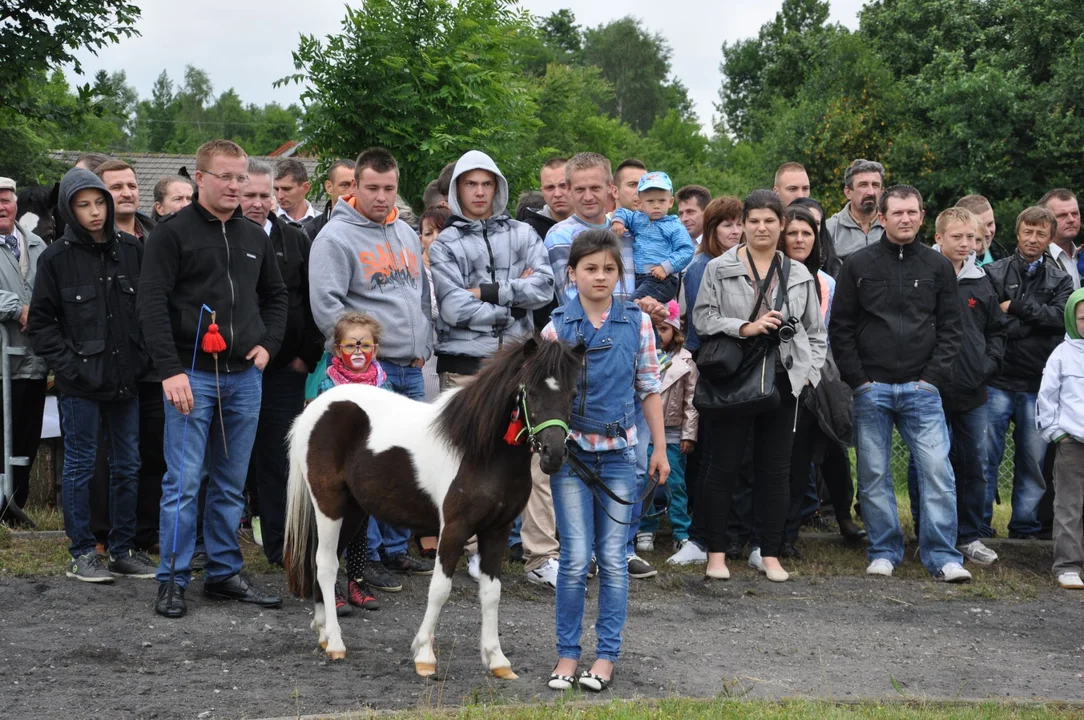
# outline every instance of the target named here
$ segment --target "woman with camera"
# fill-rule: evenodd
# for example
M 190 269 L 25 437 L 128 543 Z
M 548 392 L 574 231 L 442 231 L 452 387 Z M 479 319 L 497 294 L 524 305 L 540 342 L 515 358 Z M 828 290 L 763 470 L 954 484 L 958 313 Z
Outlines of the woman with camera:
M 826 332 L 813 276 L 803 264 L 791 261 L 777 249 L 784 226 L 784 211 L 778 196 L 769 190 L 756 190 L 745 199 L 742 212 L 744 243 L 709 262 L 694 307 L 694 323 L 703 340 L 702 357 L 709 349 L 709 342 L 737 343 L 743 359 L 732 377 L 700 377 L 707 395 L 716 399 L 710 408 L 700 406 L 702 422 L 711 422 L 714 448 L 704 472 L 702 496 L 708 547 L 707 578 L 729 579 L 726 559 L 728 510 L 746 446 L 752 444 L 754 463 L 754 503 L 761 533 L 762 571 L 771 581 L 784 582 L 789 576 L 779 563 L 789 505 L 790 456 L 800 408 L 798 399 L 806 385 L 816 386 L 826 354 Z M 735 387 L 767 389 L 774 382 L 774 389 L 753 401 L 726 403 Z

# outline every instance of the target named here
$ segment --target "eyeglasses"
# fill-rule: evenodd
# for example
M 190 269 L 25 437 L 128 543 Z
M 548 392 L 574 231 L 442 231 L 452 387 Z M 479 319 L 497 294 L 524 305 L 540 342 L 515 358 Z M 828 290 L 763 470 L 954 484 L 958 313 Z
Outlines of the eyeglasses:
M 200 172 L 213 176 L 227 184 L 230 184 L 236 180 L 238 184 L 244 184 L 249 180 L 250 176 L 247 174 L 236 175 L 232 173 L 219 174 L 206 170 L 200 170 Z
M 360 343 L 349 342 L 340 344 L 337 346 L 344 352 L 351 355 L 360 350 L 363 353 L 370 353 L 376 348 L 376 344 L 366 342 Z

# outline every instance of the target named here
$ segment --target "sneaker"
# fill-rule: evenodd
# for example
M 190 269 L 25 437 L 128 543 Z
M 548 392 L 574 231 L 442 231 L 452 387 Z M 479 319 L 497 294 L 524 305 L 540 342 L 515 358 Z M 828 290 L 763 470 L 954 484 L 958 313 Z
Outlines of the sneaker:
M 208 561 L 208 556 L 206 552 L 195 552 L 190 562 L 190 568 L 191 572 L 199 572 L 204 570 Z
M 735 542 L 728 545 L 725 549 L 724 554 L 728 559 L 737 560 L 744 554 L 744 544 L 742 543 Z
M 872 561 L 866 570 L 866 575 L 873 576 L 878 576 L 891 577 L 893 573 L 894 568 L 891 562 L 883 558 L 879 558 Z
M 592 556 L 588 566 L 587 577 L 588 579 L 592 579 L 598 575 L 598 565 L 596 557 Z
M 688 539 L 683 539 L 677 543 L 677 552 L 666 560 L 667 564 L 672 565 L 688 565 L 706 563 L 707 559 L 706 552 L 700 548 L 697 544 Z
M 93 551 L 71 559 L 66 567 L 66 576 L 85 582 L 102 583 L 114 583 L 113 575 L 103 565 L 101 556 Z
M 951 583 L 962 583 L 969 582 L 972 578 L 971 574 L 959 563 L 952 562 L 944 565 L 936 577 L 940 581 Z
M 979 540 L 974 541 L 957 547 L 967 560 L 976 564 L 985 566 L 990 565 L 998 560 L 998 555 Z
M 480 565 L 480 555 L 476 553 L 475 554 L 468 556 L 467 568 L 468 574 L 472 580 L 479 583 L 481 574 Z
M 347 597 L 340 583 L 336 581 L 334 588 L 335 605 L 336 609 L 336 615 L 340 617 L 351 614 L 353 609 L 348 602 Z
M 639 579 L 648 579 L 657 575 L 658 571 L 637 555 L 628 558 L 628 571 L 629 577 Z
M 432 575 L 434 568 L 434 563 L 431 561 L 417 559 L 405 553 L 398 553 L 400 554 L 391 555 L 386 558 L 383 563 L 386 568 L 391 571 L 404 574 L 419 575 L 423 576 Z
M 254 543 L 263 548 L 261 520 L 259 516 L 253 516 L 251 519 L 251 527 Z
M 536 569 L 526 572 L 526 578 L 529 582 L 540 585 L 545 585 L 556 589 L 559 564 L 557 558 L 548 558 L 545 562 Z
M 380 610 L 380 604 L 364 581 L 350 580 L 348 584 L 348 592 L 347 596 L 349 604 L 371 611 Z
M 386 592 L 399 592 L 403 589 L 401 582 L 395 580 L 383 565 L 378 562 L 369 562 L 368 569 L 364 572 L 363 579 L 366 584 L 371 587 Z
M 154 578 L 158 567 L 145 553 L 131 550 L 118 557 L 110 555 L 108 569 L 113 575 L 144 579 Z
M 762 570 L 762 556 L 760 547 L 752 547 L 747 561 L 749 566 L 750 567 L 758 571 Z
M 792 543 L 787 542 L 783 544 L 780 554 L 783 559 L 801 559 L 802 555 L 799 549 Z
M 637 552 L 650 552 L 654 551 L 654 533 L 642 532 L 635 535 L 635 547 Z
M 1069 571 L 1059 574 L 1057 578 L 1058 583 L 1063 589 L 1078 590 L 1084 589 L 1084 583 L 1078 573 Z

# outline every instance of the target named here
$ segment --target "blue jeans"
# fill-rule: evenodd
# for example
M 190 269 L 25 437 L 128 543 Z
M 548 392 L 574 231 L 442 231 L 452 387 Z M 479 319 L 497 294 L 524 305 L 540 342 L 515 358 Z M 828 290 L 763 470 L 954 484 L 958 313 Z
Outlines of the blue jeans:
M 1038 432 L 1035 419 L 1036 393 L 1010 392 L 989 386 L 987 403 L 988 427 L 986 442 L 986 494 L 983 512 L 984 529 L 989 529 L 992 520 L 993 503 L 998 481 L 998 470 L 1003 457 L 1009 420 L 1013 420 L 1015 448 L 1012 499 L 1012 514 L 1009 526 L 1010 536 L 1038 533 L 1042 528 L 1037 512 L 1046 487 L 1042 472 L 1047 445 Z
M 671 471 L 665 487 L 669 488 L 670 498 L 668 514 L 673 532 L 673 538 L 675 542 L 689 538 L 689 529 L 691 525 L 691 519 L 688 513 L 688 496 L 685 478 L 686 457 L 680 452 L 680 443 L 667 443 L 667 455 Z M 640 522 L 639 531 L 655 534 L 659 524 L 659 517 L 646 517 Z M 665 500 L 666 489 L 661 487 L 656 491 L 655 500 Z M 650 479 L 645 477 L 644 482 L 650 484 Z M 653 446 L 649 446 L 648 452 L 653 451 Z
M 522 512 L 521 515 L 517 517 L 513 523 L 508 542 L 508 547 L 510 548 L 517 544 L 522 544 L 521 532 L 522 524 Z
M 164 479 L 160 521 L 161 560 L 156 576 L 159 583 L 168 581 L 176 533 L 176 582 L 186 588 L 191 580 L 190 564 L 197 536 L 197 497 L 205 461 L 208 474 L 203 532 L 208 557 L 204 578 L 207 583 L 229 579 L 243 568 L 237 533 L 244 507 L 243 492 L 261 407 L 262 373 L 253 366 L 241 372 L 220 374 L 221 404 L 227 440 L 224 448 L 221 430 L 211 421 L 217 418 L 216 378 L 214 372 L 196 371 L 188 373 L 193 399 L 193 408 L 187 418 L 166 401 L 164 443 L 167 471 Z
M 869 537 L 868 560 L 885 559 L 897 566 L 903 561 L 904 541 L 899 519 L 891 467 L 892 429 L 896 426 L 915 460 L 922 518 L 919 534 L 920 560 L 928 571 L 935 575 L 949 562 L 962 563 L 962 555 L 956 550 L 957 524 L 955 480 L 949 460 L 950 443 L 939 391 L 932 385 L 920 381 L 900 384 L 871 383 L 860 387 L 854 393 L 854 429 L 860 499 L 862 504 L 862 515 Z
M 649 462 L 649 452 L 648 448 L 651 440 L 650 429 L 638 399 L 636 403 L 637 413 L 636 423 L 637 433 L 637 445 L 634 446 L 635 456 L 636 485 L 633 497 L 640 498 L 646 489 L 646 478 Z M 635 536 L 639 530 L 639 523 L 634 523 L 628 526 L 626 549 L 626 555 L 628 559 L 636 554 L 635 545 Z M 638 503 L 632 507 L 631 518 L 639 518 L 642 513 L 642 503 Z
M 96 540 L 90 528 L 90 483 L 94 473 L 101 425 L 101 441 L 106 443 L 110 478 L 109 489 L 110 528 L 108 538 L 111 556 L 120 556 L 133 548 L 137 524 L 137 509 L 140 461 L 139 448 L 139 400 L 96 401 L 61 395 L 59 403 L 64 439 L 65 455 L 62 474 L 62 488 L 65 529 L 71 542 L 70 549 L 73 558 L 95 550 Z
M 598 642 L 596 658 L 616 662 L 620 652 L 622 632 L 626 621 L 628 593 L 628 569 L 625 551 L 626 527 L 607 516 L 607 512 L 616 520 L 628 522 L 632 516 L 632 506 L 617 503 L 602 493 L 597 501 L 589 488 L 565 464 L 551 479 L 556 521 L 561 542 L 556 594 L 556 628 L 558 657 L 579 660 L 582 651 L 580 644 L 585 606 L 587 570 L 593 551 L 597 558 L 599 577 L 598 613 L 595 628 Z M 637 484 L 634 448 L 597 453 L 575 450 L 584 463 L 595 471 L 616 495 L 630 501 Z
M 385 361 L 381 361 L 381 366 L 385 371 L 392 390 L 413 400 L 425 401 L 425 390 L 424 379 L 421 368 L 404 365 L 400 365 Z
M 956 545 L 964 545 L 980 539 L 981 535 L 983 504 L 986 496 L 985 453 L 985 439 L 987 420 L 986 405 L 963 412 L 947 412 L 946 419 L 951 439 L 950 458 L 956 484 L 958 531 Z M 912 514 L 917 532 L 920 525 L 921 506 L 916 467 L 913 458 L 908 467 L 908 484 Z

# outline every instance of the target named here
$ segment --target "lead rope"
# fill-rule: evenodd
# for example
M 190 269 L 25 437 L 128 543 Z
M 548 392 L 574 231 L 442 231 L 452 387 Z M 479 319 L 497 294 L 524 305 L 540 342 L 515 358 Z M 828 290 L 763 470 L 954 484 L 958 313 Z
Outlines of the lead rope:
M 202 347 L 203 351 L 212 355 L 214 359 L 216 380 L 216 394 L 220 424 L 223 440 L 223 449 L 225 457 L 229 460 L 226 434 L 223 414 L 218 361 L 218 354 L 226 350 L 227 346 L 225 341 L 219 331 L 219 327 L 216 323 L 216 312 L 211 310 L 211 322 L 202 340 Z

